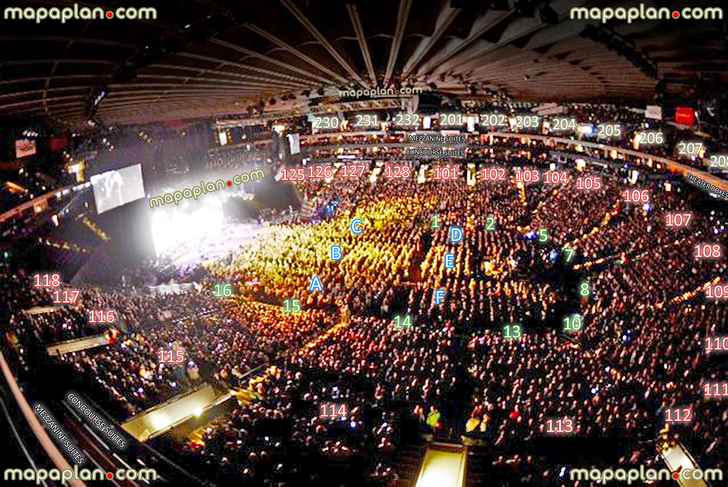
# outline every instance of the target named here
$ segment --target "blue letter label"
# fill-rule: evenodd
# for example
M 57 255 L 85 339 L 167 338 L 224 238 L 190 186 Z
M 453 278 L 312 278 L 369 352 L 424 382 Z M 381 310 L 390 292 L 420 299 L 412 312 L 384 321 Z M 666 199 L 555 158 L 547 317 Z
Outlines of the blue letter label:
M 463 237 L 463 232 L 462 227 L 456 226 L 451 226 L 449 230 L 449 234 L 450 242 L 453 244 L 459 243 L 462 241 Z
M 330 248 L 330 256 L 331 260 L 336 261 L 337 261 L 341 260 L 342 256 L 342 250 L 340 246 L 338 245 L 332 245 Z
M 314 275 L 311 281 L 310 287 L 309 288 L 309 292 L 320 291 L 318 292 L 323 292 L 323 288 L 324 289 L 319 277 L 316 275 Z

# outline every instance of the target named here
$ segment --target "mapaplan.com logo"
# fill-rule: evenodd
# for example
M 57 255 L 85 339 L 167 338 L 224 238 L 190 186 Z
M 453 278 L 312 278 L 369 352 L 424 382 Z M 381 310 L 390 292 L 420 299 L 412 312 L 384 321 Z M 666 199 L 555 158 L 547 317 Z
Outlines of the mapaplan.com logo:
M 652 20 L 723 20 L 723 9 L 719 7 L 687 7 L 680 9 L 672 9 L 664 7 L 659 8 L 645 5 L 641 2 L 639 6 L 626 8 L 622 7 L 615 8 L 611 7 L 577 7 L 571 8 L 569 12 L 571 20 L 596 20 L 605 23 L 612 19 L 625 21 L 630 24 L 635 21 Z
M 153 7 L 120 7 L 112 10 L 99 7 L 82 7 L 74 2 L 73 6 L 63 7 L 5 7 L 3 14 L 4 20 L 32 20 L 39 24 L 45 20 L 57 20 L 63 23 L 72 20 L 153 20 L 157 19 L 157 9 Z

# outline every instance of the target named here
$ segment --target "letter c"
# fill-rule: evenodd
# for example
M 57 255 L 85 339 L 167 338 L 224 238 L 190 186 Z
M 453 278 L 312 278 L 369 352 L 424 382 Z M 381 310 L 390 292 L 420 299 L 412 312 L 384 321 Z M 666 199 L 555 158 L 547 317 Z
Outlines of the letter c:
M 354 219 L 353 219 L 350 225 L 350 229 L 352 234 L 357 236 L 362 234 L 364 232 L 361 228 L 361 219 L 357 218 L 356 218 Z

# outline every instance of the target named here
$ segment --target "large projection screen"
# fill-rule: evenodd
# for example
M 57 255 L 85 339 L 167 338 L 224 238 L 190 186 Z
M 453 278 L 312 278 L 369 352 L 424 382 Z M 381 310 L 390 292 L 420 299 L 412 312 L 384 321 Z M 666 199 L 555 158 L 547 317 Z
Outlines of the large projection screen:
M 141 165 L 138 164 L 118 170 L 108 171 L 91 177 L 91 181 L 93 189 L 96 207 L 99 214 L 146 196 L 145 195 L 142 176 Z

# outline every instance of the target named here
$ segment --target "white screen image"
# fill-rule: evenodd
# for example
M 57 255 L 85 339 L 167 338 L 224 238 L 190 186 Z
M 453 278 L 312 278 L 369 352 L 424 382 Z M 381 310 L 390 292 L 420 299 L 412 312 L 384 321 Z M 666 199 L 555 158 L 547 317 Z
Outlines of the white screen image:
M 99 214 L 138 199 L 145 197 L 141 168 L 139 164 L 118 170 L 109 171 L 91 177 L 91 181 L 93 188 L 96 207 Z
M 290 154 L 293 155 L 300 153 L 300 138 L 299 134 L 295 133 L 297 134 L 288 134 L 288 138 L 290 146 Z

